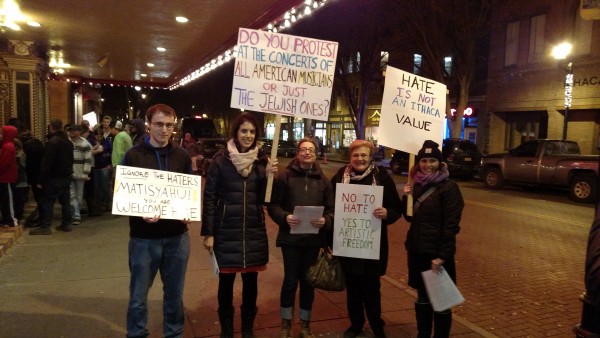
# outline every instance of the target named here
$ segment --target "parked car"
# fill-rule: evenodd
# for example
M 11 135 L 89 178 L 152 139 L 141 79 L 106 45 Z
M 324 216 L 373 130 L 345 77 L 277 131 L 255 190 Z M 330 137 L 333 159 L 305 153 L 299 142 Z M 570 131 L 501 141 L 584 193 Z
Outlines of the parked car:
M 451 178 L 452 177 L 467 179 L 473 179 L 478 172 L 479 171 L 482 155 L 476 144 L 468 140 L 455 138 L 448 138 L 443 141 L 442 150 L 443 161 L 447 163 Z
M 524 143 L 506 153 L 492 154 L 484 157 L 482 161 L 481 177 L 487 188 L 494 189 L 501 189 L 506 182 L 510 182 L 520 184 L 550 186 L 560 188 L 565 188 L 569 190 L 569 198 L 578 202 L 590 203 L 595 201 L 597 190 L 598 155 L 581 155 L 579 146 L 575 141 L 555 140 L 533 140 Z
M 402 151 L 396 150 L 393 154 L 389 165 L 392 172 L 399 175 L 403 172 L 407 172 L 408 170 L 409 162 L 409 158 L 410 154 Z
M 296 143 L 293 141 L 284 141 L 280 140 L 278 145 L 277 152 L 277 156 L 280 157 L 293 158 L 296 154 Z M 273 142 L 272 140 L 265 139 L 258 142 L 263 142 L 261 147 L 265 155 L 270 156 Z
M 443 161 L 447 163 L 449 172 L 451 177 L 467 179 L 472 179 L 479 170 L 480 163 L 482 155 L 476 145 L 472 142 L 467 140 L 455 138 L 450 138 L 443 140 L 442 151 Z M 390 161 L 390 169 L 395 174 L 400 174 L 408 171 L 409 161 L 409 153 L 397 150 L 396 149 Z

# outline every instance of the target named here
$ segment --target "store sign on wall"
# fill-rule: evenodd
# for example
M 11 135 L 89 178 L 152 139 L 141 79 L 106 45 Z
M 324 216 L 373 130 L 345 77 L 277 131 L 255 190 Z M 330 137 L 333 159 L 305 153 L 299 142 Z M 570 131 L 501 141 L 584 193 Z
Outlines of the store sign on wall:
M 573 85 L 578 86 L 584 86 L 591 85 L 595 86 L 596 85 L 600 85 L 600 77 L 598 76 L 590 76 L 592 77 L 588 77 L 576 79 L 573 81 Z

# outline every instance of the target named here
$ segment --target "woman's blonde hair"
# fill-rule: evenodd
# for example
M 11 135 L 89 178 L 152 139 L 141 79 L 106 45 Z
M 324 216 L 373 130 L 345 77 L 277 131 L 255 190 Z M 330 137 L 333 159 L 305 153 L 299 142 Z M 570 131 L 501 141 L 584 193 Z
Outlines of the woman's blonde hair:
M 350 144 L 349 152 L 350 156 L 356 149 L 361 147 L 365 147 L 369 148 L 371 158 L 374 154 L 375 148 L 373 144 L 373 143 L 367 140 L 363 140 L 357 139 Z

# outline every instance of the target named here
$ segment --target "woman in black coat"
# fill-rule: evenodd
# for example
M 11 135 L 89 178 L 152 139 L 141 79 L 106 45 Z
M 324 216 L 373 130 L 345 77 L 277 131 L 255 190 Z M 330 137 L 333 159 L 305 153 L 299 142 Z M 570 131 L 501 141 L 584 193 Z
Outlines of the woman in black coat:
M 411 184 L 405 185 L 405 192 L 413 194 L 413 215 L 405 218 L 411 223 L 405 243 L 407 254 L 409 277 L 408 285 L 417 290 L 418 296 L 415 305 L 418 333 L 418 337 L 430 337 L 432 332 L 432 320 L 434 324 L 434 337 L 449 337 L 452 320 L 451 309 L 441 312 L 433 312 L 432 308 L 423 283 L 421 272 L 431 270 L 438 273 L 442 266 L 448 273 L 452 280 L 456 283 L 456 273 L 454 259 L 456 248 L 456 236 L 460 230 L 459 225 L 464 204 L 463 198 L 456 182 L 450 180 L 446 164 L 442 162 L 442 154 L 437 143 L 427 139 L 416 157 L 416 164 L 410 171 Z
M 395 222 L 401 217 L 403 212 L 401 202 L 394 182 L 384 169 L 379 168 L 373 163 L 374 146 L 371 142 L 364 140 L 355 140 L 350 146 L 350 164 L 341 168 L 331 180 L 334 191 L 337 183 L 352 184 L 375 185 L 383 186 L 383 206 L 373 209 L 373 216 L 381 219 L 381 233 L 380 256 L 379 260 L 344 257 L 340 257 L 346 281 L 348 315 L 352 325 L 344 332 L 344 337 L 355 337 L 360 334 L 365 322 L 365 311 L 375 337 L 385 337 L 384 327 L 385 323 L 381 317 L 381 306 L 380 277 L 386 273 L 388 256 L 388 243 L 387 226 Z
M 259 129 L 253 116 L 245 112 L 237 117 L 232 126 L 231 136 L 226 149 L 216 154 L 208 169 L 203 198 L 203 210 L 201 235 L 204 236 L 204 247 L 215 254 L 219 269 L 218 311 L 221 328 L 221 337 L 233 337 L 233 290 L 236 273 L 241 273 L 243 284 L 241 312 L 243 337 L 253 337 L 253 325 L 256 314 L 257 285 L 258 271 L 265 271 L 268 260 L 268 244 L 263 207 L 267 177 L 267 172 L 277 172 L 276 161 L 272 166 L 268 158 L 262 158 L 257 145 Z
M 279 225 L 279 229 L 276 245 L 281 247 L 284 265 L 284 279 L 282 284 L 280 302 L 280 313 L 282 321 L 280 338 L 292 338 L 291 324 L 293 320 L 294 306 L 298 284 L 300 288 L 299 300 L 301 331 L 301 338 L 314 337 L 309 327 L 314 297 L 314 288 L 308 284 L 306 277 L 307 271 L 316 260 L 320 250 L 325 244 L 325 232 L 330 230 L 333 222 L 334 202 L 333 191 L 330 183 L 325 177 L 316 160 L 318 146 L 314 138 L 304 138 L 298 142 L 295 159 L 278 176 L 274 183 L 272 200 L 268 207 L 269 216 Z M 317 232 L 296 234 L 291 231 L 300 224 L 300 220 L 294 216 L 294 210 L 296 206 L 324 206 L 323 214 L 310 222 Z

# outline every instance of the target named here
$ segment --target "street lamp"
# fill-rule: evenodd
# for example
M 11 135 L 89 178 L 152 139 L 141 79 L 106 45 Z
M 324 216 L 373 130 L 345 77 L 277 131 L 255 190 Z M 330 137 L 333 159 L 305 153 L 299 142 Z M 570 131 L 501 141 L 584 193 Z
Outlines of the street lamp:
M 567 134 L 568 118 L 569 110 L 571 106 L 572 96 L 573 81 L 572 62 L 568 62 L 566 70 L 567 72 L 564 85 L 565 89 L 565 108 L 563 128 L 563 135 L 562 139 L 566 141 Z M 570 53 L 572 49 L 572 44 L 564 42 L 558 45 L 553 48 L 552 53 L 553 57 L 557 60 L 564 60 Z

